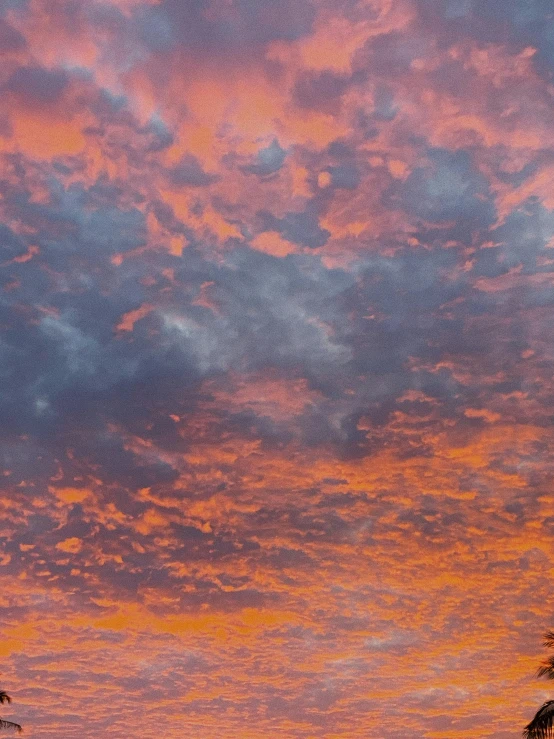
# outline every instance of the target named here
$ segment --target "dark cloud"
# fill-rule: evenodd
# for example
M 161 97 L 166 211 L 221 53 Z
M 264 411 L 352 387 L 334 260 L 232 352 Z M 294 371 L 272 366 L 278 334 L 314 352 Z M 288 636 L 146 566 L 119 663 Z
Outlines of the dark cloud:
M 319 404 L 305 408 L 291 426 L 252 411 L 218 415 L 219 428 L 247 439 L 261 438 L 266 449 L 281 448 L 297 437 L 310 447 L 330 446 L 348 457 L 373 453 L 391 440 L 389 432 L 382 431 L 396 412 L 406 413 L 424 428 L 429 416 L 460 419 L 475 389 L 463 386 L 446 370 L 434 374 L 409 364 L 441 362 L 454 353 L 474 361 L 488 350 L 487 338 L 466 334 L 460 317 L 470 304 L 476 313 L 491 310 L 491 297 L 478 302 L 472 295 L 467 271 L 459 270 L 466 258 L 460 249 L 398 247 L 394 257 L 365 257 L 354 275 L 345 270 L 328 270 L 316 256 L 277 258 L 240 246 L 228 252 L 224 263 L 213 263 L 192 245 L 183 259 L 155 251 L 145 263 L 138 253 L 147 240 L 143 212 L 115 207 L 123 191 L 104 193 L 100 182 L 87 189 L 52 187 L 50 204 L 35 204 L 20 198 L 12 203 L 22 221 L 38 229 L 34 239 L 41 251 L 29 261 L 4 263 L 5 281 L 18 284 L 4 299 L 4 386 L 1 400 L 4 428 L 31 436 L 42 446 L 54 446 L 60 453 L 70 443 L 86 466 L 100 466 L 124 487 L 155 485 L 174 481 L 177 471 L 166 461 L 143 458 L 127 448 L 120 434 L 133 434 L 168 452 L 182 453 L 188 446 L 168 412 L 188 418 L 202 401 L 201 383 L 233 371 L 261 372 L 273 367 L 285 377 L 304 377 L 323 397 Z M 488 190 L 465 152 L 431 151 L 429 165 L 415 171 L 399 189 L 403 207 L 428 220 L 455 220 L 484 230 L 489 220 Z M 473 275 L 495 277 L 518 265 L 534 271 L 552 233 L 551 214 L 532 202 L 488 235 L 494 245 L 478 250 L 473 261 Z M 313 248 L 324 245 L 329 235 L 319 225 L 314 205 L 302 213 L 288 213 L 282 218 L 261 214 L 266 229 L 273 229 L 292 242 Z M 327 153 L 347 164 L 330 166 L 332 177 L 356 171 L 347 148 L 337 142 Z M 152 306 L 127 332 L 115 331 L 122 317 L 145 304 Z M 4 240 L 12 257 L 26 253 L 23 242 L 6 228 Z M 437 411 L 428 403 L 400 400 L 405 392 L 417 390 L 440 404 Z M 194 303 L 204 284 L 209 284 L 215 311 Z M 182 230 L 171 211 L 160 207 L 158 217 L 175 232 Z M 413 440 L 412 453 L 427 454 L 426 445 Z M 112 256 L 137 251 L 116 265 Z M 161 278 L 143 285 L 145 275 Z M 161 274 L 171 267 L 173 282 Z M 372 431 L 360 427 L 369 421 Z
M 169 170 L 169 178 L 172 184 L 180 187 L 184 186 L 193 187 L 205 187 L 218 180 L 218 176 L 213 174 L 209 174 L 205 172 L 197 159 L 191 154 L 184 155 L 179 163 Z
M 274 2 L 251 0 L 241 0 L 231 5 L 223 3 L 209 3 L 205 0 L 183 3 L 178 0 L 165 0 L 157 6 L 138 7 L 135 14 L 135 21 L 139 36 L 148 49 L 155 53 L 180 49 L 208 49 L 218 54 L 224 49 L 239 52 L 241 47 L 267 43 L 277 40 L 295 40 L 309 32 L 316 12 L 310 2 L 296 3 L 291 0 L 280 0 Z
M 175 28 L 171 22 L 169 13 L 163 11 L 166 10 L 155 6 L 149 6 L 142 8 L 139 7 L 136 18 L 137 27 L 139 36 L 142 42 L 154 53 L 166 51 L 170 49 L 179 41 L 175 34 Z
M 473 165 L 469 153 L 463 150 L 453 151 L 435 148 L 428 153 L 428 166 L 414 168 L 405 182 L 389 191 L 390 202 L 399 201 L 404 209 L 427 221 L 438 223 L 448 221 L 452 221 L 461 227 L 482 228 L 490 226 L 494 220 L 495 210 L 488 182 Z
M 318 215 L 313 206 L 309 206 L 304 212 L 287 212 L 283 218 L 277 218 L 271 214 L 263 211 L 260 215 L 263 221 L 265 231 L 273 230 L 279 232 L 284 238 L 293 243 L 303 246 L 315 249 L 325 245 L 330 235 L 329 231 L 320 227 L 319 222 Z
M 157 287 L 140 284 L 147 265 L 133 258 L 118 266 L 111 261 L 112 256 L 133 250 L 145 243 L 144 216 L 137 210 L 121 210 L 99 200 L 98 184 L 87 190 L 60 190 L 54 187 L 50 204 L 33 204 L 24 199 L 12 202 L 20 219 L 37 230 L 34 240 L 41 251 L 29 261 L 13 263 L 10 258 L 26 253 L 23 242 L 5 227 L 3 244 L 11 261 L 4 262 L 5 281 L 18 283 L 3 305 L 4 387 L 0 400 L 5 428 L 19 434 L 28 434 L 61 451 L 69 442 L 89 465 L 99 464 L 114 478 L 129 486 L 173 479 L 174 472 L 165 464 L 143 465 L 129 450 L 124 452 L 117 434 L 106 435 L 107 424 L 115 424 L 129 432 L 154 440 L 168 450 L 184 448 L 172 421 L 163 422 L 164 407 L 185 415 L 194 409 L 194 386 L 203 378 L 247 365 L 253 367 L 305 365 L 314 377 L 331 369 L 346 350 L 330 341 L 325 332 L 305 319 L 321 312 L 327 283 L 336 283 L 337 290 L 350 279 L 343 273 L 327 276 L 320 266 L 302 276 L 293 261 L 282 261 L 248 250 L 237 251 L 227 266 L 217 266 L 189 249 L 186 262 L 160 254 L 157 269 L 163 271 L 167 263 L 172 264 L 179 287 L 170 288 L 166 301 L 136 323 L 132 332 L 116 335 L 116 327 L 124 314 L 157 297 Z M 213 298 L 224 310 L 223 318 L 192 303 L 202 284 L 211 281 Z M 284 433 L 266 420 L 235 418 L 235 428 L 250 426 L 269 441 Z M 284 229 L 303 226 L 285 219 Z M 314 239 L 312 232 L 297 238 Z
M 439 44 L 446 46 L 456 43 L 461 37 L 468 37 L 483 45 L 489 43 L 505 44 L 512 50 L 517 52 L 529 46 L 538 49 L 534 61 L 539 72 L 551 80 L 554 70 L 554 42 L 553 38 L 554 18 L 549 0 L 507 0 L 501 4 L 493 0 L 484 0 L 478 3 L 471 0 L 464 0 L 458 3 L 453 0 L 415 0 L 422 22 L 427 28 L 440 29 L 438 36 Z
M 147 148 L 147 152 L 158 152 L 170 146 L 174 143 L 174 138 L 172 134 L 168 129 L 164 122 L 157 118 L 153 118 L 144 128 L 143 130 L 145 134 L 150 136 L 151 140 Z
M 30 104 L 34 103 L 43 104 L 55 104 L 59 101 L 69 82 L 69 75 L 64 71 L 47 69 L 37 66 L 30 66 L 26 67 L 18 67 L 10 76 L 5 86 L 5 90 L 15 94 Z
M 377 119 L 386 121 L 393 120 L 397 112 L 397 106 L 395 102 L 394 92 L 388 87 L 380 84 L 375 91 L 374 102 L 375 109 L 374 114 Z
M 11 11 L 21 11 L 27 8 L 30 0 L 0 0 L 0 14 L 2 15 L 6 14 Z
M 348 164 L 334 166 L 330 166 L 327 170 L 331 176 L 331 183 L 332 187 L 342 189 L 355 190 L 360 182 L 360 173 L 355 164 Z
M 0 260 L 4 261 L 23 256 L 27 250 L 23 241 L 7 226 L 3 224 L 0 224 Z
M 257 175 L 261 177 L 271 175 L 280 170 L 286 160 L 287 151 L 280 146 L 278 140 L 274 139 L 271 144 L 259 151 L 254 163 L 242 167 L 242 171 L 248 173 Z
M 525 274 L 533 274 L 553 271 L 548 256 L 549 244 L 554 236 L 554 220 L 552 212 L 546 209 L 536 199 L 532 199 L 521 207 L 509 214 L 504 223 L 492 231 L 491 236 L 492 243 L 478 251 L 475 256 L 473 266 L 476 275 L 488 278 L 498 277 L 515 269 L 521 270 Z
M 354 79 L 358 82 L 368 81 L 369 75 L 392 80 L 395 78 L 410 72 L 412 63 L 416 58 L 424 55 L 427 50 L 427 42 L 423 34 L 405 34 L 396 30 L 373 37 L 367 41 L 363 47 L 356 52 L 353 59 Z
M 295 83 L 293 91 L 293 100 L 299 107 L 336 113 L 339 105 L 341 96 L 346 92 L 350 81 L 349 77 L 337 74 L 329 70 L 325 70 L 320 72 L 308 71 L 302 73 Z
M 23 35 L 0 17 L 0 53 L 20 51 L 27 46 Z

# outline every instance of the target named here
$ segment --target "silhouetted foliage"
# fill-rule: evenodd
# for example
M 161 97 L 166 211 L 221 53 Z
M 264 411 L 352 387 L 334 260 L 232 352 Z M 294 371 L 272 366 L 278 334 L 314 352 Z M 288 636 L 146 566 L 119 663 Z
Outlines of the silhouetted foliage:
M 525 728 L 523 732 L 524 739 L 554 739 L 554 700 L 548 700 L 539 709 L 531 721 Z M 545 677 L 548 679 L 554 679 L 554 655 L 543 661 L 537 672 L 537 677 Z M 554 648 L 554 631 L 547 631 L 544 636 L 544 646 L 548 648 Z
M 537 712 L 531 722 L 524 728 L 523 736 L 527 739 L 551 739 L 554 735 L 553 731 L 554 709 L 554 699 L 544 703 L 542 707 Z
M 0 730 L 5 729 L 13 730 L 19 733 L 22 733 L 22 728 L 19 724 L 0 718 Z M 11 703 L 11 698 L 9 694 L 2 690 L 0 690 L 0 704 Z

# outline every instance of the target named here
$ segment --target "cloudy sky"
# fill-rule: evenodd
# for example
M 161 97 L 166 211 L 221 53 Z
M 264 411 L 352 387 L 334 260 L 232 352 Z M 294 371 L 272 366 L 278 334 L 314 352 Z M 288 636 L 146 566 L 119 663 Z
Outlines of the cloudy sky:
M 508 739 L 517 735 L 550 691 L 534 678 L 544 629 L 554 626 L 554 9 L 548 0 L 0 0 L 0 567 L 0 680 L 15 700 L 1 714 L 24 724 L 28 737 L 144 739 L 316 739 Z

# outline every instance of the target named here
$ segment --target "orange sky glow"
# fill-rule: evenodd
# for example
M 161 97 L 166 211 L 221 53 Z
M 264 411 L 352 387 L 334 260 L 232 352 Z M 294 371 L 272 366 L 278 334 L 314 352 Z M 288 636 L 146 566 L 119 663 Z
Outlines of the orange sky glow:
M 15 700 L 0 713 L 23 724 L 29 738 L 200 739 L 507 739 L 518 736 L 540 703 L 554 695 L 533 675 L 542 656 L 541 634 L 554 625 L 554 18 L 549 0 L 44 0 L 0 0 L 0 643 L 1 685 Z

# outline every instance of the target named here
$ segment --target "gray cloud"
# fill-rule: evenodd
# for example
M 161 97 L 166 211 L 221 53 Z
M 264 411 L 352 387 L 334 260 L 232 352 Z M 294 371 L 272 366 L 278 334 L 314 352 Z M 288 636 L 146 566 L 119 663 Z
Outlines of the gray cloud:
M 68 84 L 69 78 L 68 74 L 63 71 L 57 70 L 52 71 L 38 66 L 30 66 L 26 67 L 18 67 L 9 78 L 4 89 L 21 97 L 31 103 L 46 104 L 53 104 L 59 101 Z
M 24 36 L 4 20 L 0 18 L 0 51 L 5 52 L 14 52 L 25 48 L 26 44 Z
M 254 174 L 260 177 L 268 176 L 273 174 L 280 170 L 285 161 L 287 153 L 279 144 L 278 140 L 274 139 L 270 145 L 261 149 L 258 153 L 255 162 L 240 168 L 246 173 Z
M 183 3 L 178 0 L 164 0 L 156 6 L 146 5 L 137 7 L 133 19 L 138 37 L 151 52 L 160 53 L 178 50 L 192 50 L 219 54 L 223 51 L 239 53 L 242 46 L 263 45 L 275 40 L 295 40 L 309 32 L 316 12 L 310 3 L 296 3 L 291 0 L 278 0 L 274 2 L 251 0 L 240 0 L 232 5 L 222 5 L 215 11 L 205 0 Z
M 490 226 L 495 219 L 495 210 L 487 180 L 474 168 L 467 150 L 452 151 L 435 149 L 428 152 L 429 165 L 425 167 L 416 167 L 406 181 L 399 186 L 398 193 L 391 191 L 391 201 L 399 200 L 403 208 L 425 220 L 438 223 L 448 221 L 455 221 L 459 227 L 468 226 L 473 228 Z
M 205 187 L 218 180 L 218 176 L 204 172 L 197 158 L 190 154 L 186 154 L 179 163 L 169 170 L 169 178 L 172 184 L 178 186 L 201 187 Z

